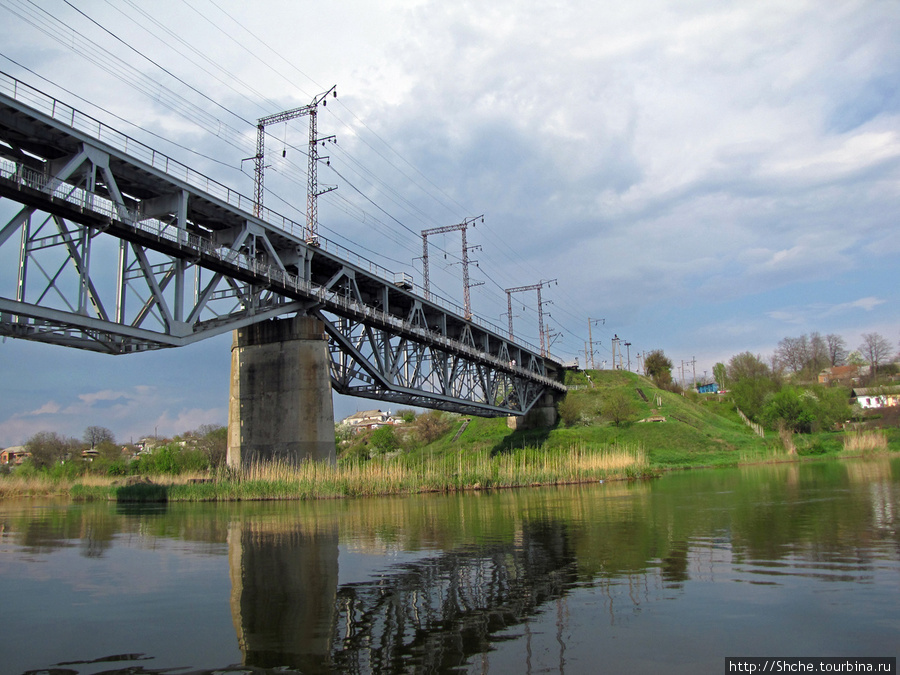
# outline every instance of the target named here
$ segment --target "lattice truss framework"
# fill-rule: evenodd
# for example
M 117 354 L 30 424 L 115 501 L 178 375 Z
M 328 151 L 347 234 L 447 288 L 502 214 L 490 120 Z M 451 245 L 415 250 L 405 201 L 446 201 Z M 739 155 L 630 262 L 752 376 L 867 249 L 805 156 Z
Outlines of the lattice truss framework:
M 305 243 L 303 226 L 281 219 L 276 228 L 268 211 L 260 219 L 248 214 L 253 202 L 144 146 L 144 162 L 119 149 L 107 137 L 115 132 L 97 123 L 99 141 L 79 131 L 74 123 L 62 124 L 56 119 L 57 101 L 50 117 L 0 95 L 0 208 L 7 219 L 0 230 L 0 335 L 117 354 L 184 345 L 266 319 L 294 313 L 313 314 L 323 321 L 328 336 L 333 386 L 338 392 L 407 404 L 490 416 L 526 413 L 548 389 L 565 390 L 559 382 L 547 374 L 547 359 L 413 293 L 411 283 L 365 261 L 349 262 L 349 251 L 332 252 L 324 239 L 316 247 Z M 194 187 L 205 180 L 206 191 Z

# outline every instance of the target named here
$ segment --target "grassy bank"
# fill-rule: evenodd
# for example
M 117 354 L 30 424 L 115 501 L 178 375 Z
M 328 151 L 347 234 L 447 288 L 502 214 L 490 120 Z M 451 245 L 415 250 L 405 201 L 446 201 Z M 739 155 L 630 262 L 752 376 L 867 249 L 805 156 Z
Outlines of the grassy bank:
M 466 453 L 386 457 L 331 465 L 313 463 L 260 465 L 242 473 L 223 470 L 213 475 L 152 476 L 139 479 L 106 479 L 95 477 L 82 481 L 59 481 L 7 478 L 0 482 L 0 497 L 61 495 L 84 500 L 150 501 L 221 501 L 279 499 L 320 499 L 520 487 L 635 478 L 652 474 L 644 452 L 639 448 L 621 447 L 603 448 L 573 447 L 566 450 L 547 451 L 530 447 L 492 456 L 488 453 Z
M 74 478 L 32 471 L 0 477 L 0 499 L 34 496 L 130 501 L 203 501 L 336 498 L 517 487 L 624 479 L 655 475 L 667 470 L 803 460 L 819 457 L 854 457 L 900 451 L 900 428 L 793 435 L 768 432 L 761 438 L 743 423 L 731 403 L 716 396 L 683 395 L 657 389 L 646 379 L 628 371 L 596 371 L 568 396 L 561 408 L 567 414 L 555 427 L 516 431 L 509 430 L 506 420 L 447 416 L 443 433 L 430 443 L 408 443 L 398 451 L 382 455 L 363 435 L 342 448 L 341 458 L 336 466 L 317 464 L 260 466 L 243 474 L 226 470 L 127 478 L 90 475 Z M 620 414 L 610 415 L 611 401 L 617 401 Z

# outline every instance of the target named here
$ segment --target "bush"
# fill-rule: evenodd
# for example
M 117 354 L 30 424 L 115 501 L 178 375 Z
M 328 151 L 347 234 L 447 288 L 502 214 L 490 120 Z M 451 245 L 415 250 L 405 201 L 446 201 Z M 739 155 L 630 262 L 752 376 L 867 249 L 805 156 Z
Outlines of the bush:
M 449 431 L 451 424 L 451 420 L 441 411 L 433 410 L 419 416 L 416 421 L 416 433 L 421 443 L 426 445 L 436 440 Z
M 175 475 L 187 472 L 205 471 L 210 468 L 209 459 L 203 451 L 196 449 L 183 449 L 174 444 L 170 444 L 156 448 L 149 454 L 141 455 L 134 463 L 132 469 L 133 473 L 150 474 L 170 474 Z
M 557 407 L 558 415 L 564 426 L 569 427 L 573 426 L 581 421 L 584 407 L 579 400 L 573 393 L 569 393 L 560 401 Z
M 376 428 L 372 433 L 369 440 L 375 453 L 382 454 L 390 453 L 396 451 L 400 446 L 392 425 L 387 425 Z

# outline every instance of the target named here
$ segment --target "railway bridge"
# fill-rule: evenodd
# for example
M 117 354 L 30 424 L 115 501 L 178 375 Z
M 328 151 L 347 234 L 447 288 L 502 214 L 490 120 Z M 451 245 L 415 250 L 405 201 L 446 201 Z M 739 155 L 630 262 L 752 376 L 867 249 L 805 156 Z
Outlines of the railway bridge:
M 228 461 L 233 467 L 276 456 L 290 460 L 335 458 L 331 389 L 344 394 L 481 416 L 523 416 L 539 409 L 554 420 L 553 399 L 565 392 L 558 360 L 415 285 L 409 274 L 392 272 L 324 238 L 306 236 L 305 227 L 258 205 L 247 197 L 21 81 L 0 72 L 0 201 L 13 202 L 12 216 L 0 222 L 0 259 L 18 261 L 0 274 L 0 335 L 119 355 L 182 346 L 232 330 L 233 336 Z

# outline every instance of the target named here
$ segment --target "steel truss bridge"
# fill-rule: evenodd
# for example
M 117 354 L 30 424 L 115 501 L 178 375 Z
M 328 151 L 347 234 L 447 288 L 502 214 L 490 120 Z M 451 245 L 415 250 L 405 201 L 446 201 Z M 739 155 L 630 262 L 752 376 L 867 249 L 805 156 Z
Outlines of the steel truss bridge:
M 182 346 L 270 318 L 297 313 L 318 317 L 324 324 L 329 344 L 332 386 L 340 393 L 482 416 L 520 415 L 528 412 L 545 393 L 564 392 L 558 361 L 504 335 L 501 329 L 474 318 L 466 319 L 464 310 L 416 288 L 407 274 L 395 274 L 324 239 L 306 242 L 304 227 L 266 209 L 254 217 L 254 201 L 10 76 L 0 73 L 0 198 L 16 202 L 15 215 L 0 224 L 0 262 L 8 270 L 19 264 L 13 288 L 0 288 L 0 335 L 114 354 Z

